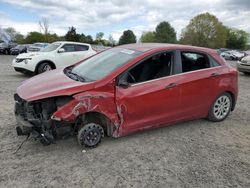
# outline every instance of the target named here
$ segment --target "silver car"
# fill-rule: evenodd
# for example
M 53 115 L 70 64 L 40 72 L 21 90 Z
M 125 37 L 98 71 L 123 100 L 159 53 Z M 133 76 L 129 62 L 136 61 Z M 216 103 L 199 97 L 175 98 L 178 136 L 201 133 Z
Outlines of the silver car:
M 246 56 L 239 61 L 238 61 L 237 65 L 238 71 L 246 74 L 250 75 L 250 55 L 249 55 L 247 56 Z

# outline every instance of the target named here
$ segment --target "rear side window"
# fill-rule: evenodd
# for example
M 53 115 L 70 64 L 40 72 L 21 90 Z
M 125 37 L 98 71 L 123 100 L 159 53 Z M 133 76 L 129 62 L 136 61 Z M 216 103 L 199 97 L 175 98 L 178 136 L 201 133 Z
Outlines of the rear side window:
M 75 45 L 75 51 L 87 51 L 89 48 L 89 46 L 83 45 Z
M 188 72 L 198 70 L 209 68 L 211 67 L 209 59 L 207 55 L 201 53 L 193 52 L 181 52 L 181 58 L 182 68 L 182 72 Z

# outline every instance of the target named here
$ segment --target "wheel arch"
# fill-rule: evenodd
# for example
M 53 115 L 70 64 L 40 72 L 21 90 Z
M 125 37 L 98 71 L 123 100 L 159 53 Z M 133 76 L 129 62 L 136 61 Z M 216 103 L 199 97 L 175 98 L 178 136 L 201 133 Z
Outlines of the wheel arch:
M 223 93 L 226 93 L 230 94 L 230 95 L 232 99 L 232 105 L 231 110 L 232 112 L 235 108 L 236 102 L 236 97 L 233 92 L 232 92 L 228 90 Z
M 89 111 L 87 112 L 82 114 L 77 118 L 80 119 L 81 123 L 85 124 L 90 123 L 96 123 L 102 126 L 106 135 L 108 136 L 112 136 L 113 129 L 112 125 L 112 121 L 104 114 L 96 111 Z M 80 128 L 79 126 L 78 129 Z
M 37 73 L 38 69 L 39 66 L 43 63 L 48 63 L 53 67 L 51 68 L 56 69 L 56 66 L 54 62 L 50 60 L 43 60 L 38 63 L 37 64 L 35 69 L 35 73 Z

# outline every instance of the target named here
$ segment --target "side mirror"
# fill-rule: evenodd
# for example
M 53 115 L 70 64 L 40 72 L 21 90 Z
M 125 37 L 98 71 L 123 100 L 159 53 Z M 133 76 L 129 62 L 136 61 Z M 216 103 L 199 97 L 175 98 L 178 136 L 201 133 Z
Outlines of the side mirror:
M 65 51 L 65 49 L 64 48 L 60 48 L 58 51 L 58 53 L 64 53 Z
M 130 85 L 128 82 L 122 79 L 120 81 L 119 79 L 118 86 L 124 88 L 128 88 Z

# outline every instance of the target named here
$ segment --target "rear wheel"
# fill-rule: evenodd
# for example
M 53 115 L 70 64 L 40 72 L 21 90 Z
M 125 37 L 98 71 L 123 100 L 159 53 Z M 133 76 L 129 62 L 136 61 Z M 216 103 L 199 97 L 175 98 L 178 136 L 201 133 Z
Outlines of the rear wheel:
M 229 114 L 232 108 L 232 98 L 230 94 L 226 92 L 225 92 L 217 98 L 210 108 L 209 112 L 208 119 L 215 122 L 223 121 Z
M 38 68 L 37 71 L 38 74 L 45 72 L 47 72 L 53 69 L 51 64 L 46 62 L 45 63 L 41 63 Z
M 96 147 L 101 141 L 101 140 L 104 136 L 104 130 L 101 125 L 94 123 L 89 123 L 87 124 L 86 124 L 82 127 L 79 130 L 77 136 L 78 143 L 82 146 L 91 147 Z

